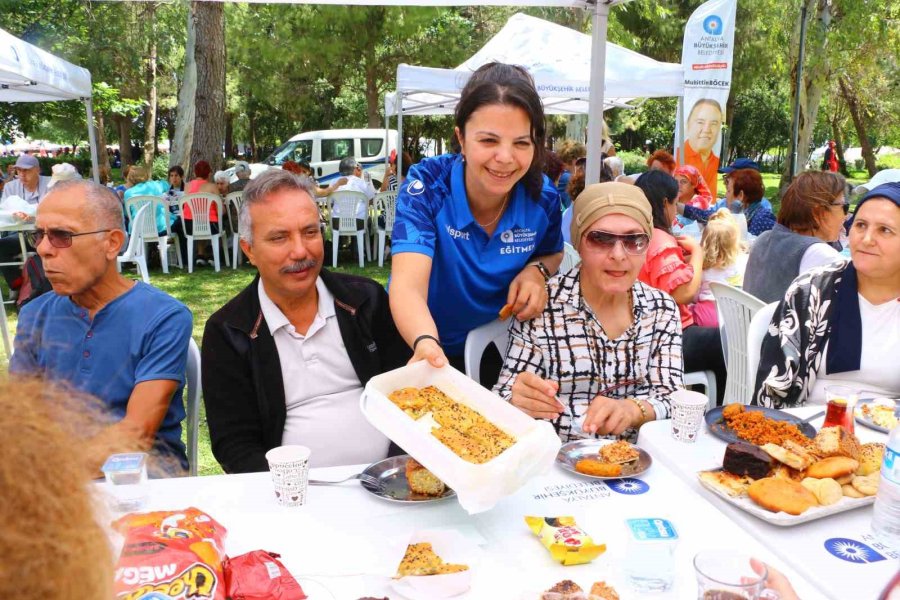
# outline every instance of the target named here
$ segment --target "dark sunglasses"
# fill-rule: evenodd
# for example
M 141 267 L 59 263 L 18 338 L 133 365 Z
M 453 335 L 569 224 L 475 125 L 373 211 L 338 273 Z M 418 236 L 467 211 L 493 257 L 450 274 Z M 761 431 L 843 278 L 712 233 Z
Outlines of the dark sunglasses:
M 585 233 L 585 238 L 589 246 L 595 250 L 600 250 L 608 252 L 612 250 L 618 242 L 621 242 L 625 251 L 630 254 L 637 255 L 643 254 L 648 249 L 650 238 L 647 234 L 642 233 L 626 234 L 619 234 L 598 230 L 592 230 Z
M 848 202 L 844 202 L 842 203 L 833 203 L 829 205 L 832 206 L 838 206 L 842 207 L 842 208 L 844 215 L 850 214 L 849 213 L 850 206 Z
M 37 248 L 46 236 L 51 246 L 61 249 L 71 247 L 73 238 L 76 237 L 98 233 L 112 231 L 112 229 L 106 229 L 87 232 L 77 233 L 59 229 L 49 229 L 45 230 L 37 229 L 26 234 L 28 241 L 33 247 Z

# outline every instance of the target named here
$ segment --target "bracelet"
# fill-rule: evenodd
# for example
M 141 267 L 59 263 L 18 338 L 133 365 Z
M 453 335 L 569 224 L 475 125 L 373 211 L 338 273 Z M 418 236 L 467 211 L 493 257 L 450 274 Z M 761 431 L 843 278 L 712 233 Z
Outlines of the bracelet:
M 639 400 L 632 398 L 627 399 L 631 401 L 640 409 L 641 415 L 641 421 L 638 426 L 642 425 L 648 421 L 648 411 Z
M 535 266 L 540 272 L 544 278 L 545 282 L 549 280 L 552 276 L 546 266 L 540 261 L 535 261 L 528 264 L 528 266 Z
M 414 351 L 419 342 L 425 339 L 429 339 L 434 341 L 438 346 L 442 348 L 442 345 L 438 338 L 429 334 L 424 334 L 417 337 L 414 341 L 412 345 L 412 350 Z

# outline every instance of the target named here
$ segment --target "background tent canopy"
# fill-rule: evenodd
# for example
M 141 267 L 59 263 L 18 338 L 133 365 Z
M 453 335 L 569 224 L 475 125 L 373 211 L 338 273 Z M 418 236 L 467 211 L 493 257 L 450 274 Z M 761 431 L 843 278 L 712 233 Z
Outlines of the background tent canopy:
M 91 98 L 91 77 L 88 70 L 74 65 L 16 37 L 0 29 L 0 102 L 39 102 L 61 100 L 77 100 Z
M 396 115 L 400 108 L 398 97 L 403 96 L 403 114 L 452 114 L 461 89 L 471 72 L 487 62 L 496 61 L 525 66 L 534 78 L 548 114 L 587 114 L 590 86 L 591 36 L 525 14 L 517 14 L 510 18 L 506 25 L 473 56 L 454 69 L 444 69 L 399 65 L 397 77 L 397 92 L 386 97 L 386 109 L 388 116 Z M 606 43 L 605 107 L 619 106 L 637 97 L 664 97 L 681 96 L 683 91 L 683 69 L 681 64 L 663 63 L 611 43 Z

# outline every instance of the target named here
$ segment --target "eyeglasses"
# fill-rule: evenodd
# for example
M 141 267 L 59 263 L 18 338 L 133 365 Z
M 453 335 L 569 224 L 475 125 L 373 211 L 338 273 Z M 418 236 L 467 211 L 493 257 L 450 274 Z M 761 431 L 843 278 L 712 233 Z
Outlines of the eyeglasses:
M 609 252 L 613 250 L 617 243 L 621 242 L 624 249 L 628 254 L 638 255 L 642 254 L 646 251 L 649 244 L 650 238 L 647 234 L 642 233 L 626 234 L 619 234 L 598 230 L 588 231 L 585 236 L 588 245 L 592 250 Z
M 830 206 L 835 206 L 835 207 L 839 206 L 842 208 L 844 215 L 850 214 L 849 213 L 850 204 L 846 202 L 842 202 L 840 203 L 831 203 Z
M 51 246 L 61 249 L 71 247 L 73 238 L 76 237 L 98 233 L 112 231 L 112 229 L 106 229 L 79 233 L 58 229 L 49 229 L 45 230 L 37 229 L 26 234 L 28 241 L 33 247 L 37 248 L 46 236 Z

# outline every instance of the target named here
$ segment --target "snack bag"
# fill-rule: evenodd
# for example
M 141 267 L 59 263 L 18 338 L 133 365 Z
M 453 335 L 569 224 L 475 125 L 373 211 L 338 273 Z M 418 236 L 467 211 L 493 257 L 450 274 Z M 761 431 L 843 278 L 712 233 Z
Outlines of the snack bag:
M 307 597 L 298 583 L 278 559 L 280 555 L 262 550 L 257 550 L 235 557 L 225 559 L 224 568 L 228 600 L 303 600 Z
M 191 507 L 182 511 L 166 511 L 127 514 L 111 525 L 126 538 L 116 569 L 114 587 L 117 600 L 138 600 L 148 594 L 158 592 L 173 600 L 226 600 L 226 593 L 222 565 L 226 529 L 199 509 Z
M 606 544 L 598 544 L 575 523 L 574 517 L 570 516 L 552 517 L 542 517 L 526 516 L 525 520 L 532 532 L 538 536 L 553 558 L 566 566 L 589 563 L 606 550 Z

